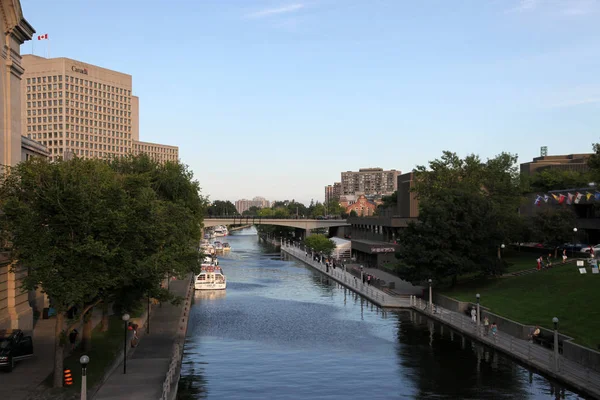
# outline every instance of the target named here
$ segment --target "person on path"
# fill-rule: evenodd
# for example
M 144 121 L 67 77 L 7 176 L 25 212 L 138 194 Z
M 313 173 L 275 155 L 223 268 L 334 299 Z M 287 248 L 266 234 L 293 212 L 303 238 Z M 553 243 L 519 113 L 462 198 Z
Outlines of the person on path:
M 75 329 L 73 329 L 69 335 L 69 341 L 71 346 L 71 350 L 74 350 L 78 334 L 78 331 Z
M 474 306 L 471 310 L 471 318 L 473 323 L 476 323 L 477 321 L 477 313 L 475 308 Z
M 489 333 L 490 325 L 488 317 L 484 317 L 484 334 L 485 336 L 489 336 Z
M 552 258 L 551 258 L 552 256 L 550 252 L 546 258 L 546 264 L 547 268 L 553 267 L 552 266 Z
M 367 276 L 367 284 L 370 285 L 371 283 L 371 279 L 372 277 L 369 273 Z
M 563 249 L 562 256 L 562 263 L 565 264 L 567 260 L 567 254 L 566 249 Z
M 541 269 L 541 257 L 536 260 L 537 262 L 537 271 L 540 271 Z
M 494 340 L 496 339 L 498 329 L 495 321 L 494 321 L 491 326 L 491 330 Z

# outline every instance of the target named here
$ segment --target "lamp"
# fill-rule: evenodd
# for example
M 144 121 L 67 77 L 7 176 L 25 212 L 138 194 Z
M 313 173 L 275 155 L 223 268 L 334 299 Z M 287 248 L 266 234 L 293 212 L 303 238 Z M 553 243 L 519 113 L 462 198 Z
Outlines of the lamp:
M 87 366 L 88 365 L 90 360 L 88 356 L 86 355 L 82 355 L 79 360 L 80 363 L 82 368 L 82 373 L 81 390 L 80 399 L 83 400 L 87 400 L 87 378 L 86 374 Z

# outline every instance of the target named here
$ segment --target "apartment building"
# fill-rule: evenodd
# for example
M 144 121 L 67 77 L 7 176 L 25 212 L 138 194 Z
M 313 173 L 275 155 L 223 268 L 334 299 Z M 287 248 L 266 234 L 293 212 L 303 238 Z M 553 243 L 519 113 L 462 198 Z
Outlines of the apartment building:
M 235 203 L 236 210 L 241 214 L 246 211 L 252 207 L 265 208 L 270 208 L 271 203 L 263 197 L 258 196 L 251 199 L 253 200 L 243 199 L 237 200 Z
M 397 179 L 400 172 L 394 169 L 385 171 L 381 168 L 363 168 L 357 172 L 349 171 L 341 173 L 341 191 L 340 195 L 389 195 L 397 190 Z

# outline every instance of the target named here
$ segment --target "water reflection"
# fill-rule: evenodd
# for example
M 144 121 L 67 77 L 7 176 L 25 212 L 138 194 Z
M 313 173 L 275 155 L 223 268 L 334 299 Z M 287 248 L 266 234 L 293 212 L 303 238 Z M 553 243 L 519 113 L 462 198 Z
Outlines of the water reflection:
M 220 260 L 228 279 L 228 289 L 220 294 L 196 293 L 194 306 L 191 312 L 182 371 L 181 399 L 390 399 L 462 399 L 553 399 L 562 394 L 549 381 L 506 358 L 412 312 L 397 312 L 385 311 L 328 278 L 294 260 L 284 260 L 276 257 L 271 247 L 257 243 L 256 237 L 236 236 L 228 239 L 235 251 Z M 572 392 L 564 391 L 565 398 L 578 398 Z

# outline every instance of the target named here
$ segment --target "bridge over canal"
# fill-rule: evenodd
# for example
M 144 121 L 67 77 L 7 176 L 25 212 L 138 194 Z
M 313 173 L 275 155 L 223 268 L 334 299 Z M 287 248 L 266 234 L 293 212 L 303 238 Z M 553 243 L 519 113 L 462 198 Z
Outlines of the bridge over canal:
M 310 235 L 310 231 L 314 229 L 325 228 L 335 228 L 351 225 L 344 219 L 307 219 L 290 217 L 286 218 L 263 217 L 253 216 L 219 216 L 213 217 L 209 216 L 204 218 L 204 226 L 209 227 L 221 225 L 233 226 L 238 225 L 270 225 L 290 227 L 305 231 L 303 237 Z

